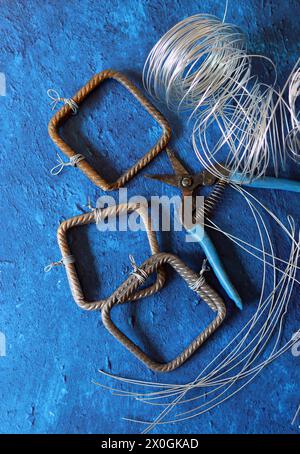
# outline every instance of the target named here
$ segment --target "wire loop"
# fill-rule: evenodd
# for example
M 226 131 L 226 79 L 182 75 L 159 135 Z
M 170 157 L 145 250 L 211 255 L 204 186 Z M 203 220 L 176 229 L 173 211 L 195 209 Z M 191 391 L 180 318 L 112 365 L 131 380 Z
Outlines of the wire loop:
M 76 115 L 78 111 L 79 107 L 77 103 L 71 98 L 66 98 L 60 97 L 59 93 L 56 90 L 52 89 L 48 89 L 47 92 L 48 97 L 52 100 L 50 104 L 52 106 L 50 110 L 54 110 L 60 102 L 69 105 L 72 111 L 73 115 Z
M 50 170 L 51 175 L 56 176 L 60 174 L 64 168 L 69 166 L 74 167 L 81 161 L 85 159 L 84 155 L 78 154 L 77 154 L 73 156 L 68 160 L 70 161 L 64 161 L 61 156 L 57 153 L 57 162 L 59 163 Z

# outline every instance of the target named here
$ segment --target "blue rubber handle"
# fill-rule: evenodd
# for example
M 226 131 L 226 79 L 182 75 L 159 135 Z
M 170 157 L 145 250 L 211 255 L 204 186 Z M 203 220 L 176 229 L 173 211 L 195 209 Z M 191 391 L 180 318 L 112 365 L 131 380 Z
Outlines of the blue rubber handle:
M 300 193 L 300 182 L 293 180 L 271 177 L 267 177 L 259 178 L 255 180 L 251 181 L 247 179 L 240 174 L 236 173 L 230 176 L 230 180 L 234 183 L 249 187 L 267 189 L 283 190 Z
M 202 226 L 198 224 L 191 229 L 187 232 L 192 235 L 200 244 L 211 266 L 214 271 L 217 278 L 229 297 L 231 298 L 239 309 L 243 309 L 242 301 L 237 291 L 231 282 L 230 279 L 225 270 L 218 254 L 212 242 Z

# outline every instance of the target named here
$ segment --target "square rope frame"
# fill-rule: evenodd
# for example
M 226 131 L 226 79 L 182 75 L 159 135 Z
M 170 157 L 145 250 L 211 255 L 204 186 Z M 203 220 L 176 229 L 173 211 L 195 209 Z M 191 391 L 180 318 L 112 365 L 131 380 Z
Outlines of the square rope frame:
M 111 69 L 100 72 L 96 75 L 71 98 L 79 106 L 83 103 L 87 96 L 98 87 L 101 83 L 107 79 L 114 79 L 127 89 L 140 103 L 151 116 L 162 128 L 162 135 L 153 147 L 129 169 L 124 173 L 114 182 L 109 182 L 102 176 L 84 159 L 75 165 L 97 186 L 106 191 L 117 189 L 122 187 L 142 169 L 148 164 L 165 148 L 169 141 L 171 136 L 171 129 L 168 123 L 159 111 L 149 102 L 135 85 L 126 77 L 121 73 Z M 51 119 L 48 126 L 48 131 L 51 138 L 61 151 L 70 159 L 74 158 L 78 153 L 74 150 L 63 140 L 59 134 L 59 127 L 71 117 L 73 112 L 70 103 L 66 103 Z
M 103 324 L 114 337 L 118 340 L 132 353 L 149 368 L 158 372 L 169 372 L 174 370 L 183 364 L 210 337 L 222 323 L 226 315 L 226 308 L 224 303 L 220 296 L 207 284 L 202 276 L 197 274 L 188 268 L 177 256 L 167 253 L 159 253 L 151 257 L 142 264 L 140 269 L 149 276 L 161 266 L 168 263 L 187 282 L 188 286 L 198 294 L 209 306 L 217 314 L 213 321 L 197 336 L 184 351 L 174 359 L 166 363 L 160 363 L 153 360 L 139 347 L 130 339 L 113 323 L 110 313 L 114 306 L 128 302 L 141 284 L 141 281 L 133 274 L 115 291 L 102 308 L 101 312 Z M 174 334 L 176 338 L 176 327 L 174 327 Z
M 88 213 L 76 216 L 62 222 L 57 231 L 57 239 L 61 252 L 62 258 L 72 256 L 68 243 L 67 234 L 70 229 L 74 227 L 88 225 L 97 222 L 97 219 L 105 220 L 108 216 L 115 215 L 117 216 L 135 211 L 139 214 L 145 226 L 147 236 L 152 254 L 158 254 L 159 248 L 155 231 L 153 231 L 151 221 L 148 215 L 148 208 L 140 204 L 122 204 L 109 207 L 102 209 L 96 209 Z M 64 264 L 73 298 L 79 307 L 86 310 L 94 310 L 101 309 L 108 299 L 92 302 L 86 301 L 76 269 L 75 262 L 70 262 L 66 261 Z M 166 279 L 166 271 L 161 267 L 157 269 L 157 276 L 156 280 L 151 286 L 142 289 L 131 295 L 131 300 L 136 300 L 143 297 L 152 295 L 162 288 Z

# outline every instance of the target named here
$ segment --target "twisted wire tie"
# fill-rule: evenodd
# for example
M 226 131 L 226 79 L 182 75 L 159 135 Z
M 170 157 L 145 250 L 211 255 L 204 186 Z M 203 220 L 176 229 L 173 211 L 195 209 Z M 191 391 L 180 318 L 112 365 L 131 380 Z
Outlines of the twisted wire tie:
M 62 157 L 57 153 L 57 162 L 59 163 L 50 170 L 51 175 L 56 176 L 60 174 L 64 167 L 68 167 L 69 166 L 74 167 L 76 166 L 78 162 L 79 162 L 86 158 L 82 155 L 81 154 L 77 154 L 73 156 L 68 160 L 70 161 L 63 161 Z
M 48 272 L 52 270 L 54 268 L 52 267 L 58 266 L 70 264 L 75 262 L 75 260 L 74 256 L 70 255 L 63 257 L 62 258 L 62 259 L 56 262 L 53 262 L 48 265 L 44 268 L 44 272 Z
M 129 255 L 129 259 L 131 264 L 133 268 L 132 275 L 136 276 L 140 283 L 141 284 L 142 284 L 147 280 L 148 276 L 147 272 L 139 267 L 137 265 L 133 256 L 131 255 Z
M 207 266 L 207 259 L 204 259 L 203 262 L 201 270 L 198 278 L 194 283 L 189 286 L 192 289 L 190 290 L 196 291 L 200 289 L 203 285 L 205 281 L 204 274 L 206 272 L 210 270 L 210 268 L 211 267 Z
M 90 211 L 94 213 L 95 218 L 95 222 L 96 224 L 100 223 L 101 219 L 102 211 L 100 208 L 94 207 L 93 206 L 91 203 L 90 197 L 88 197 L 88 200 L 86 206 Z
M 129 259 L 131 264 L 133 268 L 133 270 L 130 275 L 134 275 L 139 280 L 140 284 L 142 284 L 147 280 L 148 276 L 147 272 L 139 267 L 137 265 L 133 256 L 134 255 L 129 255 Z M 118 303 L 122 303 L 121 299 L 125 294 L 127 289 L 125 288 L 117 298 Z
M 71 109 L 73 115 L 76 115 L 78 111 L 79 107 L 77 103 L 71 98 L 66 98 L 60 97 L 59 93 L 56 90 L 52 89 L 48 89 L 47 92 L 48 97 L 52 100 L 50 104 L 52 106 L 51 109 L 53 110 L 56 108 L 57 104 L 61 102 L 68 105 Z

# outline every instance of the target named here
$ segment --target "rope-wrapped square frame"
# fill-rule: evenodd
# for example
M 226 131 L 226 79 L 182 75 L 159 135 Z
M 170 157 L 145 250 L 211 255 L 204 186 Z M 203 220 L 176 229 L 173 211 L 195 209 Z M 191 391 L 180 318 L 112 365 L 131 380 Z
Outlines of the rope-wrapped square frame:
M 116 290 L 103 306 L 101 311 L 103 324 L 113 336 L 150 369 L 160 372 L 169 372 L 174 370 L 179 367 L 192 356 L 217 329 L 222 323 L 226 315 L 226 307 L 221 297 L 207 284 L 202 276 L 197 274 L 186 266 L 177 256 L 167 253 L 161 253 L 153 255 L 142 264 L 139 269 L 149 276 L 163 265 L 168 264 L 183 278 L 191 289 L 199 295 L 206 304 L 216 313 L 216 317 L 209 324 L 176 358 L 166 363 L 160 363 L 153 360 L 137 345 L 122 332 L 113 322 L 111 318 L 111 311 L 114 306 L 126 303 L 132 300 L 132 296 L 141 285 L 141 281 L 133 274 Z M 176 338 L 176 326 L 174 326 L 174 335 Z
M 106 191 L 117 189 L 123 186 L 142 169 L 154 159 L 166 146 L 170 139 L 171 133 L 171 129 L 168 123 L 159 111 L 150 103 L 136 86 L 125 76 L 117 71 L 110 69 L 101 72 L 92 77 L 89 82 L 85 85 L 72 97 L 72 101 L 78 106 L 83 103 L 87 96 L 97 88 L 101 83 L 107 79 L 114 79 L 127 89 L 140 103 L 155 121 L 159 124 L 162 129 L 162 135 L 151 149 L 130 168 L 126 171 L 114 182 L 109 182 L 105 177 L 100 174 L 84 158 L 75 164 L 95 185 Z M 72 107 L 69 103 L 65 103 L 55 114 L 51 119 L 48 126 L 48 131 L 51 138 L 61 151 L 70 159 L 75 158 L 78 153 L 63 140 L 59 133 L 60 127 L 72 116 L 73 112 Z
M 81 226 L 92 224 L 104 220 L 113 215 L 117 216 L 135 211 L 139 214 L 144 224 L 151 252 L 151 254 L 156 254 L 160 252 L 155 230 L 153 230 L 150 218 L 148 214 L 148 208 L 140 204 L 122 204 L 108 207 L 104 209 L 96 209 L 90 212 L 76 216 L 62 222 L 59 227 L 57 233 L 57 238 L 61 253 L 63 258 L 73 256 L 68 243 L 67 233 L 71 228 Z M 84 294 L 76 268 L 75 261 L 67 261 L 64 264 L 73 298 L 79 307 L 88 310 L 94 310 L 101 309 L 108 299 L 105 299 L 92 302 L 87 301 Z M 143 297 L 152 295 L 161 289 L 165 283 L 166 275 L 165 270 L 160 266 L 157 271 L 156 281 L 151 285 L 136 292 L 131 296 L 131 300 L 136 300 Z

